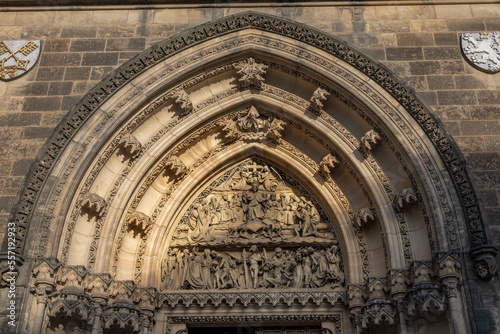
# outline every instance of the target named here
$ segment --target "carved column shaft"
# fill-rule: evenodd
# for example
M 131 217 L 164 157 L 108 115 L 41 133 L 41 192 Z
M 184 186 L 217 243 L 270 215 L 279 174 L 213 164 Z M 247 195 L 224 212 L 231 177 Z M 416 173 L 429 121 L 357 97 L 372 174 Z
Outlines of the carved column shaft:
M 48 292 L 46 287 L 36 287 L 36 296 L 37 302 L 34 321 L 32 332 L 34 334 L 41 334 L 43 330 L 43 325 L 45 316 L 45 312 L 48 300 L 48 295 L 47 297 Z
M 467 333 L 467 328 L 463 314 L 464 314 L 463 304 L 458 287 L 458 281 L 454 279 L 445 279 L 443 282 L 443 287 L 444 285 L 446 295 L 448 299 L 448 303 L 450 319 L 452 326 L 453 333 L 456 334 Z

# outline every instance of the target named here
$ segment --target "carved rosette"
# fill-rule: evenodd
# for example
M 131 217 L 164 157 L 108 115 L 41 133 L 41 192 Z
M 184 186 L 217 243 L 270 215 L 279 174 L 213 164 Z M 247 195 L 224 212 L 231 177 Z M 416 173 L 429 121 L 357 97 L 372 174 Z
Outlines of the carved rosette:
M 86 214 L 90 220 L 92 219 L 99 220 L 101 219 L 105 210 L 107 206 L 105 199 L 100 196 L 96 194 L 91 193 L 87 193 L 83 195 L 80 202 L 81 214 L 84 215 Z
M 264 76 L 266 72 L 267 65 L 257 63 L 254 58 L 249 58 L 239 62 L 234 65 L 234 67 L 240 76 L 239 80 L 243 89 L 255 89 L 260 90 L 263 88 L 263 84 L 265 80 Z
M 310 108 L 314 113 L 319 114 L 323 111 L 324 105 L 327 99 L 327 98 L 330 94 L 328 91 L 323 88 L 319 87 L 314 92 L 310 100 Z

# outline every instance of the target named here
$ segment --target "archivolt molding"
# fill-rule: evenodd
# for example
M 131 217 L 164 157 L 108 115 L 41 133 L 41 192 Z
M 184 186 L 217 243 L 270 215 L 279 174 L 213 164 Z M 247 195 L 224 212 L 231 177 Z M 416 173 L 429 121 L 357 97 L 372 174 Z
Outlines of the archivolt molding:
M 76 196 L 60 205 L 60 200 L 70 188 L 68 180 L 82 164 L 82 160 L 91 155 L 90 148 L 96 143 L 103 143 L 98 138 L 101 133 L 111 132 L 117 121 L 127 119 L 127 111 L 134 110 L 143 92 L 169 83 L 163 79 L 175 73 L 184 75 L 197 64 L 205 64 L 217 57 L 217 53 L 239 46 L 250 45 L 256 54 L 263 53 L 288 54 L 290 59 L 302 59 L 313 65 L 312 70 L 321 69 L 329 80 L 346 83 L 346 91 L 353 90 L 364 107 L 357 109 L 380 110 L 382 115 L 362 115 L 374 130 L 381 130 L 381 139 L 397 152 L 391 140 L 396 128 L 405 135 L 405 142 L 418 156 L 411 157 L 422 162 L 420 172 L 428 175 L 436 187 L 428 195 L 439 199 L 439 204 L 431 208 L 422 207 L 425 217 L 428 211 L 435 222 L 444 221 L 444 231 L 435 231 L 438 236 L 449 235 L 441 247 L 447 250 L 460 251 L 463 246 L 458 237 L 456 222 L 462 218 L 452 216 L 453 195 L 447 188 L 447 179 L 436 166 L 441 164 L 411 129 L 411 123 L 417 123 L 426 134 L 448 169 L 450 179 L 454 182 L 469 230 L 471 247 L 475 248 L 474 256 L 491 256 L 496 254 L 496 249 L 487 247 L 488 240 L 475 194 L 465 166 L 459 154 L 446 134 L 433 117 L 405 87 L 391 76 L 386 70 L 338 41 L 313 29 L 261 14 L 247 13 L 225 18 L 194 29 L 156 45 L 124 65 L 98 85 L 71 111 L 46 145 L 21 196 L 15 216 L 18 227 L 17 243 L 19 251 L 24 247 L 26 232 L 29 228 L 35 233 L 40 232 L 37 254 L 41 256 L 52 251 L 47 245 L 50 224 L 61 215 L 70 200 L 76 200 L 84 193 L 91 192 L 92 183 L 112 155 L 121 147 L 131 156 L 115 176 L 110 192 L 99 194 L 109 205 L 99 213 L 101 222 L 109 215 L 116 218 L 118 209 L 111 204 L 120 190 L 131 187 L 130 176 L 138 165 L 144 166 L 146 162 L 140 162 L 146 151 L 158 152 L 157 145 L 169 131 L 179 126 L 187 127 L 188 120 L 201 117 L 199 111 L 211 109 L 216 100 L 233 101 L 239 90 L 233 89 L 219 94 L 211 101 L 189 106 L 190 99 L 175 97 L 185 114 L 173 120 L 146 142 L 134 137 L 136 141 L 124 141 L 151 114 L 182 90 L 187 96 L 190 82 L 172 88 L 162 97 L 140 112 L 143 116 L 128 123 L 103 151 Z M 414 265 L 415 269 L 410 276 L 413 284 L 408 297 L 409 315 L 443 312 L 446 301 L 435 278 L 423 274 L 426 266 Z M 327 99 L 344 95 L 332 88 L 312 102 L 302 98 L 292 98 L 302 111 L 314 109 L 321 123 L 335 122 L 323 109 L 328 107 Z M 365 170 L 375 174 L 385 191 L 372 191 L 368 194 L 383 194 L 390 206 L 400 189 L 393 189 L 377 164 L 375 151 L 365 156 Z M 393 317 L 393 309 L 388 308 L 384 316 L 370 311 L 365 292 L 359 291 L 348 298 L 351 310 L 364 313 L 364 325 L 385 317 Z M 394 216 L 398 224 L 404 251 L 404 261 L 408 265 L 412 256 L 403 209 L 397 205 Z M 357 237 L 365 282 L 369 282 L 369 261 L 363 230 L 353 225 L 352 230 Z M 332 63 L 323 56 L 272 38 L 272 33 L 315 47 L 320 53 L 338 58 L 343 65 Z M 89 267 L 93 266 L 104 226 L 98 222 L 93 227 Z M 164 64 L 163 70 L 143 81 L 142 76 L 154 72 L 165 60 L 189 50 L 192 55 L 174 64 Z M 146 213 L 154 225 L 164 210 L 169 194 L 163 194 L 154 211 Z M 408 167 L 407 156 L 396 155 L 405 168 L 414 190 L 418 189 L 413 170 Z M 51 193 L 45 201 L 39 196 L 49 175 L 57 180 L 49 185 Z M 279 90 L 259 83 L 260 94 L 283 95 Z M 261 36 L 243 36 L 233 38 L 232 32 L 260 30 Z M 203 50 L 201 43 L 216 37 L 222 37 L 220 44 Z M 76 220 L 78 213 L 76 205 L 69 215 L 66 236 Z M 183 321 L 217 321 L 214 317 L 179 317 Z M 342 68 L 350 66 L 374 82 L 364 82 L 362 76 L 357 76 Z M 300 157 L 302 161 L 312 169 L 318 169 L 318 162 L 306 157 Z M 119 245 L 128 225 L 122 223 L 114 245 Z M 149 176 L 163 172 L 168 160 L 163 159 Z M 106 319 L 110 320 L 121 306 L 117 305 L 107 308 Z M 182 173 L 169 189 L 170 193 L 182 182 L 188 173 Z M 132 82 L 136 84 L 129 92 L 114 96 L 116 92 Z M 221 146 L 202 159 L 213 159 L 225 148 Z M 234 69 L 234 65 L 228 63 L 224 69 L 214 69 L 213 75 Z M 139 309 L 134 308 L 133 312 L 136 329 L 140 326 Z M 92 121 L 93 125 L 83 133 L 77 132 L 83 123 Z M 443 280 L 451 297 L 455 281 Z M 372 88 L 376 83 L 388 93 L 385 97 Z M 148 247 L 145 241 L 139 245 L 139 253 L 146 253 Z M 304 316 L 286 316 L 280 320 L 301 320 Z M 41 221 L 40 226 L 29 226 L 34 216 Z M 276 321 L 280 316 L 261 316 L 262 320 Z M 139 281 L 143 278 L 139 267 L 134 278 Z M 405 120 L 401 115 L 409 112 L 414 120 Z M 69 246 L 69 238 L 60 250 L 65 253 Z M 162 156 L 169 159 L 182 148 Z M 55 165 L 56 161 L 65 161 L 65 167 Z M 391 126 L 379 128 L 385 120 Z M 229 317 L 220 317 L 221 321 L 232 321 Z M 354 142 L 360 143 L 355 136 L 349 133 Z M 349 165 L 342 159 L 341 164 L 348 169 Z M 221 125 L 211 122 L 211 129 Z M 416 192 L 419 203 L 424 198 Z M 278 149 L 283 149 L 287 143 L 278 145 Z M 46 293 L 40 293 L 41 298 L 48 298 Z M 428 223 L 428 234 L 433 231 Z M 193 81 L 206 78 L 201 75 Z M 385 299 L 390 292 L 384 290 Z M 131 209 L 137 208 L 132 201 Z M 357 298 L 360 303 L 350 302 Z M 251 316 L 253 321 L 260 316 Z M 195 167 L 202 166 L 200 160 Z M 140 257 L 136 263 L 144 262 Z M 370 312 L 372 319 L 366 318 Z M 486 269 L 494 270 L 492 265 Z M 491 272 L 484 276 L 491 277 Z

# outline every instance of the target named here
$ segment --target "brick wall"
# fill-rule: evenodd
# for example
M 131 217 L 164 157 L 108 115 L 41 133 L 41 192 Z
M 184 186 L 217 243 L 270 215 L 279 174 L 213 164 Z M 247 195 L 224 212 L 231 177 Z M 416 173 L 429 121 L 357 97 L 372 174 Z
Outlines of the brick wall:
M 500 31 L 500 5 L 483 5 L 362 6 L 358 7 L 327 6 L 323 7 L 262 7 L 253 9 L 311 25 L 353 45 L 388 67 L 410 86 L 443 122 L 462 150 L 468 161 L 484 204 L 495 244 L 500 244 L 500 225 L 497 218 L 500 214 L 500 74 L 491 75 L 475 70 L 462 59 L 459 46 L 459 33 L 470 31 Z M 137 10 L 133 9 L 90 11 L 47 10 L 10 12 L 0 12 L 0 39 L 42 39 L 42 53 L 37 65 L 29 73 L 14 81 L 0 83 L 0 211 L 0 238 L 27 171 L 39 149 L 61 119 L 84 94 L 108 73 L 136 54 L 159 41 L 196 25 L 251 8 L 222 8 Z

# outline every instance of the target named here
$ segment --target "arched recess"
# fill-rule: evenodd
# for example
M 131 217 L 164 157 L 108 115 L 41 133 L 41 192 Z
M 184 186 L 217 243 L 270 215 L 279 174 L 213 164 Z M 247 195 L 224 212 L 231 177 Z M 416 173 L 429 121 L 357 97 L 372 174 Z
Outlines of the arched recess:
M 300 321 L 332 323 L 333 332 L 399 327 L 405 333 L 408 323 L 419 323 L 423 318 L 429 327 L 446 325 L 449 317 L 452 328 L 466 328 L 462 292 L 455 284 L 468 274 L 464 254 L 472 249 L 475 259 L 491 275 L 490 260 L 496 250 L 488 245 L 479 205 L 460 154 L 439 124 L 405 87 L 384 68 L 343 43 L 306 26 L 254 12 L 229 17 L 193 29 L 154 46 L 121 67 L 85 96 L 65 118 L 45 147 L 27 182 L 15 216 L 18 225 L 18 248 L 28 259 L 39 297 L 51 291 L 48 309 L 36 307 L 37 315 L 25 325 L 34 328 L 50 325 L 51 318 L 60 321 L 60 312 L 73 313 L 71 296 L 79 296 L 83 305 L 77 310 L 82 322 L 112 331 L 115 325 L 135 333 L 140 330 L 162 332 L 173 323 L 220 321 L 220 316 L 236 308 L 256 322 Z M 166 282 L 196 262 L 214 261 L 216 269 L 181 281 L 172 288 Z M 239 221 L 218 207 L 227 193 L 230 207 L 241 197 L 245 213 Z M 290 260 L 282 267 L 265 263 L 276 255 L 272 253 L 278 245 Z M 284 200 L 296 202 L 270 204 L 272 195 L 285 195 Z M 222 260 L 234 263 L 222 279 Z M 231 273 L 240 275 L 245 283 L 229 283 Z M 242 315 L 224 318 L 227 322 L 245 321 Z M 37 301 L 33 297 L 27 307 L 34 311 Z M 49 325 L 43 321 L 43 312 L 49 312 Z M 269 208 L 275 205 L 276 216 L 271 216 Z M 277 217 L 289 212 L 291 220 Z M 81 312 L 97 307 L 101 312 Z M 203 209 L 208 218 L 198 218 Z M 241 183 L 230 187 L 228 180 Z M 214 231 L 202 230 L 203 223 Z M 270 254 L 268 259 L 262 253 L 264 248 Z

